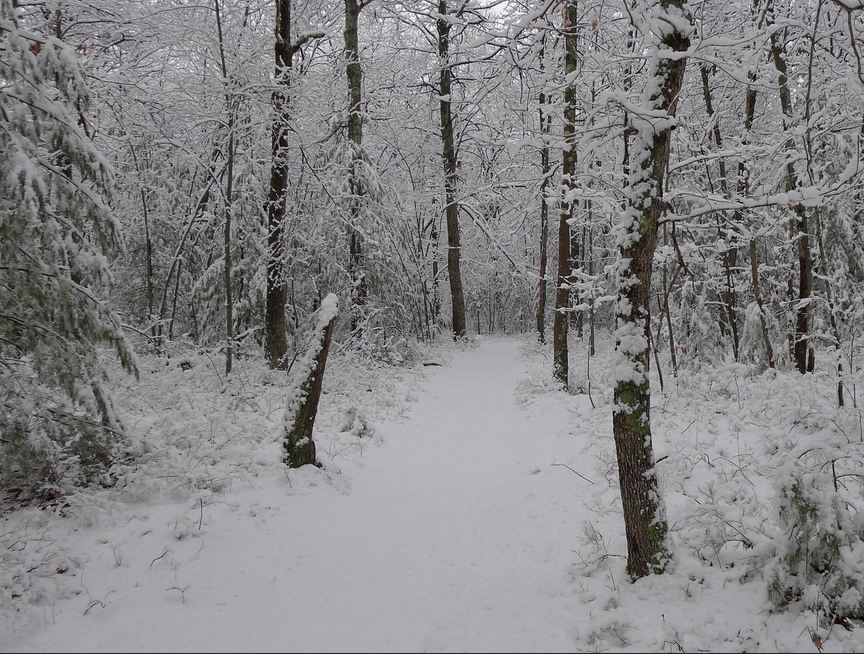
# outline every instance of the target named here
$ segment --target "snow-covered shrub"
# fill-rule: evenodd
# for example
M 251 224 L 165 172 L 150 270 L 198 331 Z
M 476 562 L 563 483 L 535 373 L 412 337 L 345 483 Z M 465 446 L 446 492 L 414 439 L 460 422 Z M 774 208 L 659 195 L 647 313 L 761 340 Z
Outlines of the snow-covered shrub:
M 82 484 L 107 480 L 109 464 L 116 459 L 123 442 L 120 433 L 91 418 L 98 409 L 85 405 L 79 406 L 51 389 L 34 382 L 26 385 L 27 394 L 11 385 L 9 377 L 1 376 L 0 381 L 0 412 L 4 417 L 0 450 L 0 484 L 7 492 L 20 499 L 36 498 L 41 501 L 51 500 Z
M 94 479 L 96 469 L 107 464 L 120 431 L 103 384 L 105 376 L 96 347 L 103 344 L 115 350 L 125 370 L 135 370 L 134 356 L 122 333 L 119 321 L 103 297 L 110 281 L 107 257 L 120 249 L 119 226 L 107 203 L 113 181 L 106 161 L 80 127 L 76 114 L 89 106 L 85 75 L 70 47 L 52 36 L 37 37 L 19 24 L 17 4 L 0 0 L 0 155 L 0 381 L 0 487 L 19 492 L 56 495 L 61 485 Z
M 340 418 L 338 428 L 340 433 L 344 433 L 348 432 L 357 437 L 366 437 L 374 435 L 375 429 L 366 415 L 355 406 L 352 405 L 340 412 Z
M 864 617 L 864 531 L 864 474 L 864 444 L 851 442 L 831 442 L 831 436 L 827 436 L 825 444 L 792 453 L 789 463 L 779 476 L 779 519 L 782 530 L 776 558 L 769 573 L 769 592 L 773 601 L 781 606 L 800 600 L 803 609 L 811 610 L 827 621 L 839 619 Z
M 676 344 L 679 367 L 697 369 L 705 361 L 723 361 L 728 349 L 723 334 L 718 328 L 719 322 L 715 311 L 711 311 L 709 302 L 701 288 L 694 283 L 687 283 L 682 285 L 679 310 L 682 324 L 676 333 Z

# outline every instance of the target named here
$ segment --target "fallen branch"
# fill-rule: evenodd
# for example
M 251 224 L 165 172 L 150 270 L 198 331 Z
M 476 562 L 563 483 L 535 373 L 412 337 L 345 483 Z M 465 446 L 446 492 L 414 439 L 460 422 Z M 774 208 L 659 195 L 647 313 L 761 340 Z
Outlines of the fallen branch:
M 565 467 L 579 477 L 589 483 L 594 484 L 594 482 L 583 475 L 568 465 L 560 463 L 553 463 L 550 465 L 557 467 Z

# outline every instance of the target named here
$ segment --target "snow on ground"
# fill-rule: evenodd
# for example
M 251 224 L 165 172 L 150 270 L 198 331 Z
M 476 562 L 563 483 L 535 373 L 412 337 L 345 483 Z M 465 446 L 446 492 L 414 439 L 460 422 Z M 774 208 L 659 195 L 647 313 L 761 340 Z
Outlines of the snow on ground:
M 29 508 L 5 514 L 0 529 L 0 649 L 7 651 L 186 651 L 815 651 L 810 629 L 821 636 L 825 651 L 861 651 L 863 630 L 826 629 L 801 612 L 771 612 L 761 571 L 773 536 L 772 456 L 794 428 L 830 400 L 831 387 L 813 376 L 812 387 L 753 379 L 741 366 L 702 372 L 686 384 L 667 380 L 666 394 L 655 391 L 653 422 L 675 553 L 672 573 L 630 584 L 623 572 L 626 552 L 611 432 L 610 393 L 603 380 L 604 355 L 593 360 L 591 393 L 563 394 L 551 383 L 545 351 L 517 339 L 488 339 L 478 347 L 434 354 L 443 367 L 397 369 L 372 366 L 345 355 L 331 366 L 315 435 L 324 470 L 304 469 L 287 474 L 279 463 L 278 431 L 284 378 L 248 363 L 228 385 L 204 356 L 191 361 L 191 371 L 153 359 L 141 385 L 129 382 L 118 401 L 134 436 L 149 445 L 140 464 L 120 470 L 118 488 L 81 494 L 53 511 Z M 588 390 L 583 350 L 573 352 L 573 385 Z

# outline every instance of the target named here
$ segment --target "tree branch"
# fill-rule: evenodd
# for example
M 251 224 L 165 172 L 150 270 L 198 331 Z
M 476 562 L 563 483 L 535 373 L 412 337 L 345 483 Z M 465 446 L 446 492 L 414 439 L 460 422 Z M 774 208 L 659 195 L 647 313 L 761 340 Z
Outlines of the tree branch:
M 291 44 L 290 49 L 291 55 L 297 53 L 304 44 L 310 40 L 324 38 L 326 34 L 322 31 L 317 31 L 304 34 L 298 37 L 298 39 Z

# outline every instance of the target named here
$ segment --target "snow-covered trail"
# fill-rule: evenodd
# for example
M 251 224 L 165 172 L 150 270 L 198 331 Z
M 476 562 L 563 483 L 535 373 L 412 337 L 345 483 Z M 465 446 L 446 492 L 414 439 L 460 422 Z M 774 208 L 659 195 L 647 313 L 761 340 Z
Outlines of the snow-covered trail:
M 198 510 L 188 510 L 189 536 L 176 538 L 176 509 L 155 507 L 93 546 L 122 556 L 119 564 L 82 580 L 82 602 L 100 600 L 85 616 L 63 605 L 46 609 L 46 628 L 14 648 L 32 650 L 98 650 L 507 651 L 573 651 L 581 603 L 572 577 L 573 548 L 588 511 L 577 497 L 581 482 L 565 469 L 550 467 L 574 419 L 560 401 L 527 411 L 517 406 L 513 390 L 525 371 L 518 340 L 491 340 L 474 349 L 453 355 L 451 365 L 433 369 L 408 419 L 378 426 L 384 445 L 366 450 L 360 467 L 351 468 L 349 488 L 323 483 L 319 473 L 301 471 L 290 489 L 284 478 L 263 480 L 261 485 L 233 491 L 207 508 L 206 529 L 197 532 Z M 174 518 L 174 539 L 166 543 L 152 525 L 163 527 Z

